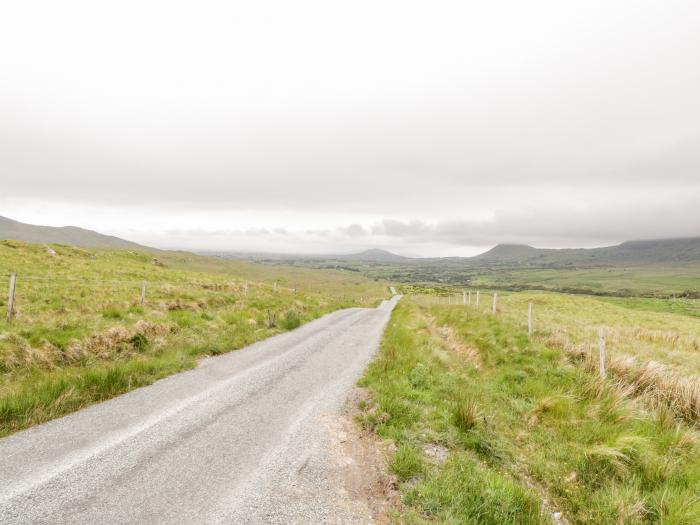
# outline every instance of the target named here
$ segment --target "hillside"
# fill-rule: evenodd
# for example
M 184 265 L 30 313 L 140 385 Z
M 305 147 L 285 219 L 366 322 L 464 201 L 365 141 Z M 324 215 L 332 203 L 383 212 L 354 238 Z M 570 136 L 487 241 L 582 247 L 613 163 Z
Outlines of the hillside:
M 643 265 L 663 263 L 700 263 L 700 237 L 689 238 L 629 241 L 614 246 L 588 249 L 540 249 L 524 245 L 499 245 L 480 255 L 467 259 L 472 264 L 490 263 L 498 265 L 511 264 L 515 266 L 542 267 L 554 268 L 559 267 L 581 266 L 592 267 L 598 266 Z
M 134 249 L 151 249 L 142 245 L 113 236 L 104 235 L 94 231 L 72 226 L 58 227 L 42 226 L 22 223 L 5 217 L 0 216 L 0 240 L 16 240 L 40 244 L 60 244 L 91 248 Z
M 535 258 L 541 255 L 542 250 L 527 245 L 509 244 L 500 244 L 486 252 L 471 258 L 471 260 L 490 261 L 519 261 L 531 258 Z
M 406 267 L 421 273 L 421 269 L 430 268 L 476 270 L 511 268 L 571 268 L 580 267 L 587 268 L 617 266 L 639 266 L 665 264 L 700 264 L 700 237 L 688 238 L 633 241 L 624 242 L 618 245 L 598 248 L 576 248 L 556 249 L 538 248 L 527 245 L 511 244 L 500 244 L 481 254 L 471 257 L 445 257 L 417 258 L 398 255 L 382 249 L 369 249 L 355 254 L 331 255 L 277 254 L 240 254 L 233 252 L 217 252 L 218 257 L 256 260 L 271 263 L 290 263 L 308 266 L 314 266 L 343 261 L 351 264 L 374 263 L 390 265 L 395 268 Z
M 157 264 L 153 264 L 151 254 L 138 251 L 52 245 L 55 253 L 49 254 L 43 245 L 14 241 L 0 241 L 0 283 L 6 292 L 10 273 L 18 274 L 11 322 L 6 322 L 7 294 L 0 295 L 0 436 L 61 415 L 156 380 L 161 377 L 196 365 L 198 358 L 226 352 L 282 332 L 342 307 L 374 306 L 389 294 L 386 287 L 354 273 L 273 267 L 241 261 L 228 261 L 182 252 L 159 251 Z

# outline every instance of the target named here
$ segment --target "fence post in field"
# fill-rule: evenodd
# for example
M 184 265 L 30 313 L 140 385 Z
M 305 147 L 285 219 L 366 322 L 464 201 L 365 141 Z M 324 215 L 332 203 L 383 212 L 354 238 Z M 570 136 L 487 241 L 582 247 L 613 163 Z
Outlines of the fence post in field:
M 462 299 L 463 305 L 466 305 L 467 303 L 467 292 L 465 291 L 463 291 L 462 295 Z
M 479 307 L 480 299 L 480 291 L 477 291 L 476 294 L 476 305 L 477 309 Z
M 14 299 L 15 294 L 16 280 L 16 274 L 11 272 L 10 279 L 7 308 L 7 322 L 9 323 L 12 319 Z
M 495 315 L 496 315 L 497 311 L 497 294 L 498 293 L 494 292 L 493 297 L 492 310 L 492 314 Z
M 606 378 L 605 362 L 606 346 L 605 333 L 603 328 L 600 328 L 598 332 L 599 338 L 599 373 L 601 378 Z
M 533 332 L 533 306 L 532 302 L 528 302 L 528 334 L 529 338 L 532 338 Z
M 141 288 L 140 303 L 142 306 L 145 302 L 146 298 L 146 291 L 147 285 L 146 281 L 143 281 L 142 284 Z
M 273 293 L 276 293 L 277 291 L 277 281 L 274 281 L 273 286 Z
M 244 297 L 246 297 L 247 299 L 248 293 L 248 282 L 246 281 L 244 285 Z
M 471 305 L 471 291 L 472 290 L 468 291 L 468 295 L 467 304 L 470 305 Z

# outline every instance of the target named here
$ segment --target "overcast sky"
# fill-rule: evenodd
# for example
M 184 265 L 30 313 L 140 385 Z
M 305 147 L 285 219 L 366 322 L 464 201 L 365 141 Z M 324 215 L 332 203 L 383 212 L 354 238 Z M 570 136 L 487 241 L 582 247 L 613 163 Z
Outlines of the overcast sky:
M 694 0 L 478 1 L 205 1 L 36 2 L 24 0 L 4 3 L 0 20 L 0 215 L 37 224 L 83 226 L 160 247 L 328 253 L 379 247 L 414 255 L 470 255 L 503 241 L 546 247 L 599 246 L 630 239 L 700 235 L 700 3 Z

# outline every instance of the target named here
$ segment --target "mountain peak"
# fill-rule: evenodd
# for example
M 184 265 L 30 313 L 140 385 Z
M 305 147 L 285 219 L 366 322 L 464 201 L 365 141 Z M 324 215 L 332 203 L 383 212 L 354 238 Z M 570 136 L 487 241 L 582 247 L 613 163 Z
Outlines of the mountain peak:
M 536 255 L 539 251 L 538 249 L 528 245 L 520 244 L 498 244 L 491 249 L 477 256 L 478 258 L 501 259 L 512 259 Z
M 376 262 L 396 262 L 409 260 L 409 258 L 395 254 L 386 250 L 375 248 L 371 248 L 358 253 L 338 256 L 339 259 L 354 260 Z

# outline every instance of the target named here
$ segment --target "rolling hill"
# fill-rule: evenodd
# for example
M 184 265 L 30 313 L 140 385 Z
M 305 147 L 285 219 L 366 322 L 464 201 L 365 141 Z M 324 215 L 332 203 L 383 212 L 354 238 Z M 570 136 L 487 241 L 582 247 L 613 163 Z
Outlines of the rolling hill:
M 412 260 L 411 258 L 398 255 L 382 249 L 369 249 L 362 252 L 354 254 L 340 255 L 333 256 L 331 257 L 338 260 L 353 261 L 382 262 L 392 263 L 401 262 L 406 262 Z
M 464 259 L 471 264 L 482 265 L 510 265 L 518 267 L 546 267 L 550 268 L 578 266 L 593 267 L 599 266 L 642 265 L 665 263 L 700 263 L 700 237 L 689 238 L 629 241 L 614 246 L 586 249 L 540 249 L 525 245 L 499 245 L 488 251 L 475 257 Z
M 500 244 L 481 254 L 471 257 L 418 258 L 401 256 L 382 249 L 369 249 L 358 253 L 338 255 L 247 254 L 219 254 L 236 258 L 247 258 L 269 262 L 294 262 L 305 264 L 340 261 L 354 263 L 369 263 L 393 265 L 407 265 L 413 267 L 461 267 L 466 269 L 509 268 L 551 268 L 596 267 L 683 263 L 700 263 L 700 237 L 688 238 L 630 241 L 624 242 L 618 245 L 598 248 L 576 248 L 556 249 L 538 248 L 527 245 L 513 244 Z
M 152 249 L 145 246 L 113 236 L 104 235 L 94 231 L 72 226 L 56 227 L 34 225 L 22 223 L 5 217 L 0 216 L 0 240 L 16 240 L 41 244 L 60 244 L 91 248 L 136 249 Z
M 471 257 L 416 258 L 399 256 L 383 250 L 371 250 L 349 255 L 249 255 L 245 257 L 230 253 L 217 254 L 224 258 L 244 258 L 272 265 L 277 264 L 358 272 L 373 279 L 407 283 L 429 283 L 452 286 L 487 286 L 492 288 L 557 290 L 562 292 L 617 295 L 643 295 L 653 297 L 679 296 L 694 297 L 700 294 L 700 237 L 688 238 L 630 241 L 613 246 L 585 249 L 544 249 L 515 244 L 501 244 L 481 254 Z

